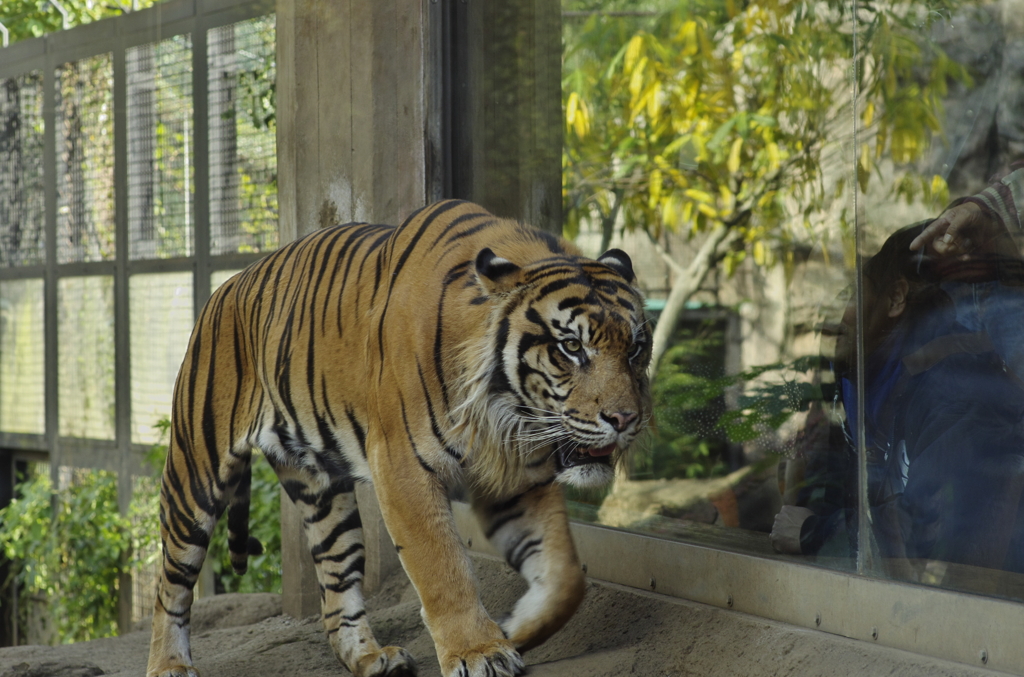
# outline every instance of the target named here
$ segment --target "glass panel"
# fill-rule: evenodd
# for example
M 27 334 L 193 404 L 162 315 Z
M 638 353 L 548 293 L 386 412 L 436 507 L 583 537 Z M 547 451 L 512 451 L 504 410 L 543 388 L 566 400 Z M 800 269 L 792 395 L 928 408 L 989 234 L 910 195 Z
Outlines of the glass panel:
M 654 410 L 658 426 L 622 474 L 607 491 L 571 494 L 573 515 L 603 524 L 897 579 L 1024 599 L 1024 387 L 1022 219 L 1024 212 L 1024 87 L 1019 74 L 1020 34 L 1010 17 L 962 2 L 859 5 L 854 26 L 849 3 L 826 3 L 811 13 L 794 4 L 646 3 L 642 6 L 570 0 L 564 3 L 565 229 L 591 255 L 615 245 L 633 254 L 655 328 Z M 857 73 L 857 98 L 852 100 L 846 73 Z
M 58 279 L 58 359 L 59 435 L 100 439 L 114 439 L 115 406 L 114 401 L 114 341 L 113 278 L 109 276 L 90 276 Z
M 127 93 L 128 173 L 128 201 L 131 254 L 132 259 L 165 258 L 190 255 L 192 251 L 193 229 L 193 159 L 191 41 L 190 35 L 179 35 L 163 41 L 126 50 Z
M 11 266 L 40 264 L 44 262 L 44 225 L 45 215 L 43 179 L 44 122 L 43 117 L 43 85 L 41 73 L 35 72 L 0 81 L 0 266 Z
M 113 132 L 113 73 L 110 53 L 60 65 L 56 70 L 57 221 L 58 262 L 62 263 L 113 259 L 115 250 L 114 215 Z
M 837 1 L 807 13 L 796 3 L 642 2 L 563 1 L 564 229 L 592 257 L 613 246 L 628 251 L 648 300 L 648 314 L 655 327 L 652 388 L 655 423 L 647 443 L 636 446 L 627 471 L 604 491 L 570 491 L 570 511 L 577 519 L 778 558 L 768 535 L 784 503 L 805 502 L 806 479 L 828 455 L 830 429 L 838 420 L 828 370 L 821 370 L 822 330 L 838 320 L 844 302 L 841 291 L 853 281 L 854 235 L 850 206 L 852 114 L 848 79 L 853 49 L 849 5 Z M 840 523 L 833 532 L 842 537 L 815 553 L 814 562 L 849 568 L 856 567 L 855 534 Z
M 129 282 L 130 306 L 132 418 L 132 439 L 134 443 L 153 444 L 160 440 L 160 432 L 156 425 L 160 420 L 170 417 L 174 383 L 185 353 L 193 324 L 193 290 L 191 273 L 132 275 Z
M 208 34 L 209 92 L 209 152 L 211 253 L 262 252 L 276 248 L 278 241 L 278 218 L 276 161 L 275 38 L 275 18 L 268 16 L 210 30 Z
M 863 267 L 861 370 L 842 373 L 841 398 L 850 402 L 859 385 L 864 399 L 848 411 L 847 431 L 863 427 L 871 544 L 869 566 L 883 574 L 907 580 L 1024 599 L 1024 517 L 1021 501 L 1024 484 L 1024 382 L 1024 285 L 1020 248 L 1024 207 L 1024 82 L 1019 74 L 1022 53 L 1019 17 L 1004 4 L 1004 14 L 960 3 L 949 16 L 908 41 L 891 43 L 892 57 L 903 63 L 893 71 L 891 87 L 880 94 L 882 106 L 857 108 L 864 129 L 859 141 Z M 870 49 L 863 59 L 872 68 L 881 57 Z M 901 28 L 922 17 L 910 15 L 894 25 Z
M 43 290 L 44 284 L 42 279 L 0 281 L 0 430 L 5 432 L 45 434 L 45 386 Z

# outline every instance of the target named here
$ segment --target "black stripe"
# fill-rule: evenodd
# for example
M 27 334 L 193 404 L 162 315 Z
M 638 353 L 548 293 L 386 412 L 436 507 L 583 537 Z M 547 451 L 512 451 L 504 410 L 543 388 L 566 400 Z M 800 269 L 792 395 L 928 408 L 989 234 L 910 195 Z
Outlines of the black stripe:
M 345 582 L 336 584 L 332 584 L 324 586 L 324 589 L 340 594 L 345 592 L 357 584 L 362 580 L 362 577 L 355 577 Z
M 504 317 L 499 323 L 493 351 L 496 366 L 493 372 L 490 387 L 492 393 L 497 393 L 506 392 L 511 390 L 511 385 L 504 370 L 503 356 L 505 347 L 508 339 L 510 328 L 510 321 L 508 317 Z
M 345 413 L 353 429 L 353 431 L 358 441 L 363 457 L 367 458 L 366 441 L 366 435 L 365 431 L 356 418 L 353 408 L 347 408 Z
M 486 537 L 490 539 L 504 526 L 510 522 L 519 518 L 525 514 L 525 510 L 510 513 L 497 519 L 491 523 L 486 533 Z
M 527 541 L 520 546 L 511 550 L 507 557 L 508 563 L 519 573 L 523 564 L 533 555 L 541 551 L 542 538 L 535 538 Z
M 343 534 L 355 529 L 361 528 L 362 525 L 358 509 L 353 509 L 347 517 L 336 525 L 328 535 L 319 543 L 310 550 L 315 562 L 323 554 L 329 552 L 336 542 Z
M 423 469 L 432 474 L 436 474 L 436 470 L 429 465 L 421 456 L 418 452 L 416 443 L 409 427 L 408 419 L 404 401 L 400 394 L 399 398 L 402 417 L 406 432 L 408 441 L 415 457 Z
M 432 432 L 439 444 L 446 452 L 457 460 L 461 462 L 464 456 L 447 445 L 445 438 L 437 422 L 434 409 L 431 400 L 431 396 L 425 380 L 422 368 L 417 356 L 416 361 L 418 374 L 423 392 L 424 400 L 427 406 L 428 416 L 430 420 Z
M 419 240 L 437 218 L 451 210 L 468 203 L 461 201 L 452 200 L 440 203 L 434 206 L 430 214 L 426 216 L 416 232 L 404 249 L 398 261 L 391 272 L 390 281 L 390 289 L 393 289 L 396 280 Z M 405 224 L 409 224 L 408 220 Z
M 469 236 L 480 230 L 492 225 L 496 222 L 492 215 L 486 212 L 475 212 L 461 215 L 452 220 L 436 238 L 430 246 L 428 251 L 433 249 L 438 245 L 440 241 L 454 229 L 465 222 L 480 218 L 488 219 L 487 221 L 455 235 L 448 239 L 446 245 L 456 240 Z
M 364 550 L 364 545 L 361 543 L 355 543 L 340 554 L 326 556 L 322 557 L 320 561 L 327 562 L 342 562 L 357 552 Z

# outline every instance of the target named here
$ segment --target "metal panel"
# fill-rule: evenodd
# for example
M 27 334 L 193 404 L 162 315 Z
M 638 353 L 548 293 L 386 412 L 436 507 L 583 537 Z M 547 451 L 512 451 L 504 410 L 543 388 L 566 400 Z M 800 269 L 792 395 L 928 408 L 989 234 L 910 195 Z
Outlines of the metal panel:
M 193 250 L 194 260 L 194 316 L 198 317 L 203 306 L 209 297 L 210 212 L 209 169 L 205 167 L 195 175 L 194 191 L 196 209 L 195 218 L 195 238 Z M 205 24 L 199 22 L 193 34 L 192 47 L 192 71 L 193 115 L 196 143 L 194 153 L 195 158 L 209 158 L 208 125 L 208 111 L 207 34 Z
M 76 437 L 60 437 L 58 444 L 60 455 L 60 462 L 58 467 L 92 468 L 116 472 L 119 468 L 120 462 L 117 452 L 116 443 L 112 440 L 99 440 Z
M 19 450 L 28 453 L 38 452 L 45 453 L 47 447 L 45 435 L 37 435 L 13 433 L 0 433 L 0 447 Z M 41 460 L 46 460 L 48 455 Z
M 39 265 L 18 267 L 19 268 L 0 268 L 0 280 L 21 279 L 42 277 L 45 274 L 46 268 L 44 263 Z
M 217 254 L 252 251 L 261 252 L 276 249 L 278 241 L 277 193 L 274 183 L 277 172 L 274 111 L 269 108 L 275 74 L 274 23 L 269 17 L 249 20 L 207 30 L 208 126 L 208 157 L 210 225 L 210 253 Z
M 107 19 L 68 30 L 55 32 L 35 39 L 46 42 L 47 65 L 51 67 L 64 63 L 84 59 L 110 51 L 117 45 L 118 39 L 116 25 L 117 19 Z M 83 31 L 82 35 L 77 33 Z
M 61 458 L 58 445 L 59 405 L 57 364 L 59 356 L 58 349 L 57 222 L 57 202 L 56 135 L 52 132 L 56 127 L 56 81 L 54 69 L 49 67 L 44 70 L 44 127 L 48 132 L 45 136 L 44 153 L 45 235 L 46 271 L 44 291 L 44 334 L 46 370 L 45 378 L 46 446 L 50 453 L 50 473 L 53 486 L 59 486 L 59 469 Z
M 147 42 L 155 42 L 182 32 L 189 32 L 190 28 L 182 30 L 187 22 L 191 22 L 196 14 L 196 0 L 164 0 L 147 9 L 130 13 L 118 19 L 119 25 L 119 34 L 123 36 L 126 47 Z
M 117 372 L 115 353 L 118 333 L 115 329 L 117 313 L 115 297 L 115 278 L 108 276 L 63 277 L 58 281 L 59 295 L 59 391 L 60 435 L 114 440 L 115 436 L 115 415 Z M 127 356 L 119 354 L 121 361 Z
M 41 38 L 20 41 L 2 50 L 2 59 L 0 59 L 0 77 L 7 77 L 42 68 L 45 62 L 46 46 L 45 40 Z
M 126 433 L 123 439 L 144 444 L 154 444 L 160 442 L 160 432 L 156 426 L 159 420 L 170 415 L 174 382 L 185 353 L 194 322 L 193 297 L 193 276 L 190 270 L 176 273 L 142 274 L 132 276 L 129 280 L 129 306 L 131 370 L 130 384 L 131 420 L 130 434 Z
M 117 20 L 102 20 L 91 23 L 80 25 L 71 30 L 63 30 L 47 34 L 44 38 L 48 44 L 47 52 L 71 52 L 83 47 L 91 49 L 96 45 L 105 44 L 108 50 L 117 36 Z M 92 52 L 94 54 L 104 50 L 100 48 Z M 72 56 L 68 58 L 76 58 Z
M 74 277 L 96 275 L 114 275 L 117 263 L 114 261 L 95 261 L 91 262 L 82 262 L 56 265 L 56 272 L 59 277 Z
M 180 257 L 191 254 L 194 237 L 194 207 L 193 184 L 195 165 L 192 150 L 195 145 L 192 101 L 191 40 L 188 34 L 125 49 L 127 92 L 123 118 L 127 132 L 126 177 L 130 256 L 132 260 Z
M 220 26 L 261 16 L 275 14 L 275 2 L 271 0 L 207 0 L 202 3 L 203 22 L 206 27 Z

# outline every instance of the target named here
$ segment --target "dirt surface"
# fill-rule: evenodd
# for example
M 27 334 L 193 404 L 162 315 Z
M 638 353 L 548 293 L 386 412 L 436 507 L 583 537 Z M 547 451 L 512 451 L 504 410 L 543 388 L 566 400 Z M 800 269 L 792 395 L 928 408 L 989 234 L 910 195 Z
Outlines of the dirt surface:
M 591 582 L 583 606 L 567 626 L 547 643 L 525 655 L 531 677 L 694 676 L 738 676 L 897 675 L 901 677 L 962 677 L 1000 674 L 760 619 L 752 616 L 603 583 Z M 279 596 L 265 595 L 224 595 L 197 601 L 193 615 L 193 658 L 204 677 L 336 677 L 347 674 L 330 650 L 318 618 L 297 620 L 282 616 Z M 97 675 L 140 677 L 145 673 L 149 634 L 145 627 L 125 636 L 57 647 L 29 646 L 0 649 L 0 677 L 90 677 Z M 436 677 L 440 674 L 432 643 L 420 619 L 418 599 L 403 573 L 398 573 L 368 603 L 369 616 L 380 643 L 403 645 L 419 660 L 421 677 Z M 507 612 L 524 588 L 518 576 L 505 564 L 489 558 L 474 556 L 484 602 L 496 617 Z

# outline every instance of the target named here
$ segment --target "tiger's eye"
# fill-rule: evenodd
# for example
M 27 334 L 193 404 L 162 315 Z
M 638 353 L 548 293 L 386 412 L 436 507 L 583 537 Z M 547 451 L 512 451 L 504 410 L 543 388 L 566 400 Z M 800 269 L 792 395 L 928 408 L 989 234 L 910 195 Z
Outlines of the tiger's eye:
M 582 345 L 579 340 L 575 339 L 567 339 L 562 342 L 563 349 L 570 353 L 574 353 L 578 352 L 582 349 Z
M 640 356 L 646 345 L 642 342 L 637 342 L 631 345 L 628 356 L 629 360 L 634 360 Z

